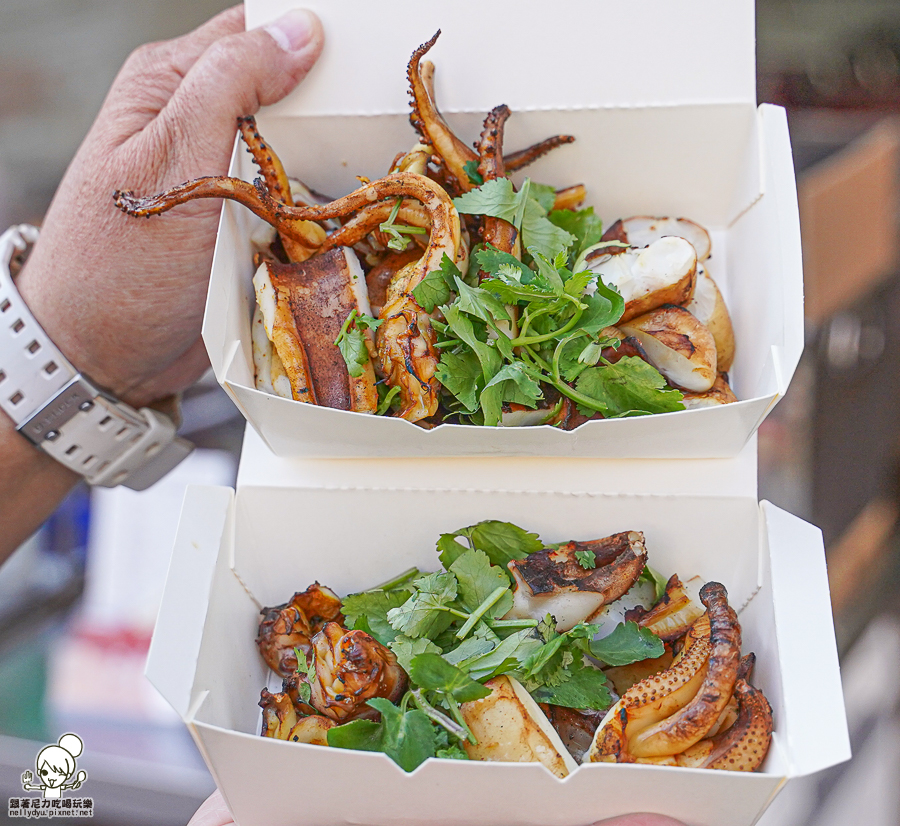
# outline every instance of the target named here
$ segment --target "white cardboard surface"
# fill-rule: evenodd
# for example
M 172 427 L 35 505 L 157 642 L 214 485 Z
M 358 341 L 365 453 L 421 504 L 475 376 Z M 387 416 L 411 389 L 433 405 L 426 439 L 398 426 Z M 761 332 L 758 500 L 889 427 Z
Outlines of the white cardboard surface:
M 191 544 L 177 548 L 165 602 L 148 665 L 148 676 L 181 710 L 241 826 L 361 823 L 510 826 L 575 826 L 635 810 L 666 813 L 694 826 L 749 826 L 787 779 L 840 762 L 849 756 L 838 669 L 831 628 L 820 534 L 794 517 L 747 497 L 613 495 L 586 493 L 266 488 L 242 487 L 229 509 L 221 507 L 232 495 L 228 489 L 193 489 L 187 498 L 180 537 L 216 536 L 222 545 L 211 578 L 208 555 L 202 573 L 178 561 Z M 545 540 L 584 539 L 635 527 L 645 532 L 651 564 L 662 570 L 724 581 L 742 621 L 745 651 L 755 651 L 759 658 L 753 681 L 765 692 L 774 709 L 777 731 L 762 773 L 749 774 L 644 766 L 590 765 L 561 782 L 537 765 L 429 761 L 408 776 L 382 755 L 346 752 L 258 738 L 259 713 L 255 703 L 268 672 L 254 646 L 259 605 L 278 603 L 316 579 L 342 593 L 363 588 L 413 564 L 435 569 L 434 543 L 439 532 L 487 518 L 510 519 L 540 533 Z M 273 775 L 302 778 L 301 789 L 270 783 Z M 800 698 L 815 698 L 816 714 L 801 707 Z M 188 684 L 193 704 L 185 711 L 184 698 Z M 353 777 L 353 795 L 345 794 L 347 778 Z M 202 625 L 199 651 L 194 643 Z
M 753 0 L 694 0 L 690 4 L 651 0 L 625 4 L 613 0 L 567 1 L 549 6 L 542 0 L 462 0 L 453 4 L 422 3 L 412 11 L 362 0 L 311 0 L 303 5 L 320 15 L 326 34 L 325 52 L 304 83 L 273 110 L 280 115 L 318 115 L 408 113 L 408 100 L 402 83 L 409 54 L 440 28 L 443 34 L 434 49 L 438 101 L 445 112 L 475 111 L 484 113 L 503 101 L 514 110 L 707 102 L 755 102 L 755 21 Z M 293 0 L 246 0 L 246 27 L 266 24 L 297 5 Z

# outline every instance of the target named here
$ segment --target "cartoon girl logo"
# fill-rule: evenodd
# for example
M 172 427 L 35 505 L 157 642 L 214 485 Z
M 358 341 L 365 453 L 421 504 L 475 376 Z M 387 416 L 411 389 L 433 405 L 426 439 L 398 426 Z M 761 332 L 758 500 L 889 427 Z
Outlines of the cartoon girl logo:
M 22 779 L 23 788 L 28 791 L 42 791 L 44 799 L 61 799 L 63 789 L 78 789 L 87 778 L 86 771 L 79 771 L 71 783 L 67 783 L 75 774 L 76 759 L 83 751 L 83 742 L 76 734 L 68 733 L 59 738 L 58 745 L 48 745 L 39 752 L 36 759 L 36 767 L 41 783 L 32 784 L 34 778 L 31 771 L 24 772 Z

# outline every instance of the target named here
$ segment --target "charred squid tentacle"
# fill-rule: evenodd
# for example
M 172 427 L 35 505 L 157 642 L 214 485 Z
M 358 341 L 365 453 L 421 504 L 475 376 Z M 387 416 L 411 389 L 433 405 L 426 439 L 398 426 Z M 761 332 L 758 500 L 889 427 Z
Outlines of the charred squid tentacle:
M 716 721 L 731 697 L 740 662 L 741 631 L 735 612 L 728 604 L 726 590 L 720 583 L 710 582 L 701 589 L 700 597 L 707 610 L 710 622 L 710 639 L 711 649 L 705 677 L 696 694 L 690 702 L 670 717 L 629 739 L 629 750 L 634 757 L 656 757 L 681 753 L 704 737 Z
M 238 117 L 239 129 L 248 151 L 262 174 L 267 188 L 272 196 L 282 203 L 293 206 L 294 202 L 291 193 L 290 183 L 280 159 L 271 147 L 266 143 L 259 133 L 254 116 Z
M 113 197 L 115 205 L 125 213 L 137 217 L 147 217 L 165 212 L 176 206 L 198 199 L 207 198 L 220 198 L 236 201 L 264 220 L 273 225 L 283 237 L 295 242 L 306 251 L 304 259 L 315 253 L 326 237 L 323 229 L 304 218 L 277 219 L 273 211 L 273 206 L 283 206 L 269 195 L 261 181 L 258 186 L 236 178 L 217 176 L 199 178 L 179 185 L 156 195 L 137 197 L 129 190 L 116 190 Z
M 446 123 L 437 108 L 428 90 L 432 85 L 433 64 L 426 71 L 428 82 L 423 79 L 420 61 L 435 43 L 441 33 L 439 29 L 432 38 L 414 51 L 409 62 L 407 73 L 412 101 L 410 119 L 411 124 L 424 141 L 431 145 L 443 161 L 454 182 L 462 192 L 469 191 L 473 187 L 465 170 L 465 163 L 477 160 L 475 153 L 464 144 L 453 132 Z
M 485 182 L 506 177 L 506 173 L 502 151 L 505 124 L 511 113 L 507 105 L 500 105 L 492 110 L 486 118 L 477 148 L 479 157 L 478 171 Z M 500 218 L 485 216 L 483 220 L 483 240 L 485 244 L 491 244 L 506 253 L 514 254 L 519 233 L 512 224 Z
M 556 135 L 548 138 L 536 144 L 510 154 L 503 159 L 507 173 L 517 171 L 527 166 L 554 149 L 563 145 L 574 142 L 574 136 L 566 135 Z

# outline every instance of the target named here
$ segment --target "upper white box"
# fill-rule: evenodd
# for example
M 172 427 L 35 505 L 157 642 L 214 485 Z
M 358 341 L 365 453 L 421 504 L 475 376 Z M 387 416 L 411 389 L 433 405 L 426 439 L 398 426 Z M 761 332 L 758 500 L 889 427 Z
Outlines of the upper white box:
M 485 112 L 501 102 L 513 108 L 505 144 L 513 150 L 560 132 L 574 135 L 577 141 L 552 153 L 527 170 L 533 179 L 559 187 L 582 181 L 605 224 L 633 214 L 678 215 L 698 221 L 712 230 L 713 252 L 708 268 L 725 295 L 735 328 L 738 349 L 730 380 L 740 402 L 722 407 L 621 420 L 593 421 L 569 433 L 550 427 L 507 429 L 446 425 L 427 431 L 406 422 L 301 404 L 255 391 L 250 342 L 250 320 L 254 303 L 249 235 L 258 219 L 230 202 L 223 209 L 203 334 L 218 379 L 275 454 L 321 457 L 510 455 L 639 458 L 723 457 L 736 455 L 789 384 L 803 347 L 802 276 L 796 190 L 785 116 L 780 108 L 755 103 L 753 3 L 743 0 L 725 4 L 704 0 L 681 4 L 645 0 L 624 5 L 602 0 L 548 4 L 535 2 L 426 4 L 413 14 L 390 3 L 334 0 L 308 4 L 321 16 L 329 39 L 323 58 L 293 95 L 258 115 L 260 130 L 292 173 L 319 191 L 339 196 L 357 187 L 356 175 L 381 177 L 396 154 L 417 140 L 409 124 L 405 66 L 411 51 L 441 27 L 443 35 L 429 55 L 436 64 L 437 97 L 453 128 L 466 141 L 477 138 Z M 286 0 L 247 0 L 247 26 L 263 25 L 293 5 Z M 251 181 L 257 174 L 248 155 L 237 147 L 231 173 Z

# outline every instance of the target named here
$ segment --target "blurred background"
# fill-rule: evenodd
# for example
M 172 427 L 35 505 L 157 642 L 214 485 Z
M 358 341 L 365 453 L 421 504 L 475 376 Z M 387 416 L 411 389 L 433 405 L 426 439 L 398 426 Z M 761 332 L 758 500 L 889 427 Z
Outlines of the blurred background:
M 829 826 L 854 821 L 873 826 L 900 824 L 900 727 L 898 723 L 900 539 L 897 528 L 900 481 L 900 264 L 898 258 L 898 161 L 900 157 L 900 2 L 882 0 L 758 0 L 758 99 L 787 106 L 797 172 L 803 236 L 807 323 L 806 351 L 788 394 L 759 431 L 760 495 L 822 527 L 825 538 L 854 755 L 852 762 L 788 787 L 762 819 L 764 826 Z M 79 766 L 87 769 L 98 808 L 92 824 L 183 825 L 214 785 L 181 722 L 143 678 L 143 666 L 168 562 L 160 550 L 171 547 L 185 484 L 233 484 L 244 423 L 212 378 L 206 378 L 184 397 L 184 432 L 200 449 L 168 478 L 140 497 L 128 490 L 75 491 L 44 528 L 0 570 L 0 800 L 20 794 L 20 777 L 42 745 L 75 730 L 88 745 Z M 179 35 L 228 5 L 224 0 L 4 0 L 0 5 L 0 227 L 22 221 L 39 222 L 123 59 L 140 43 Z

